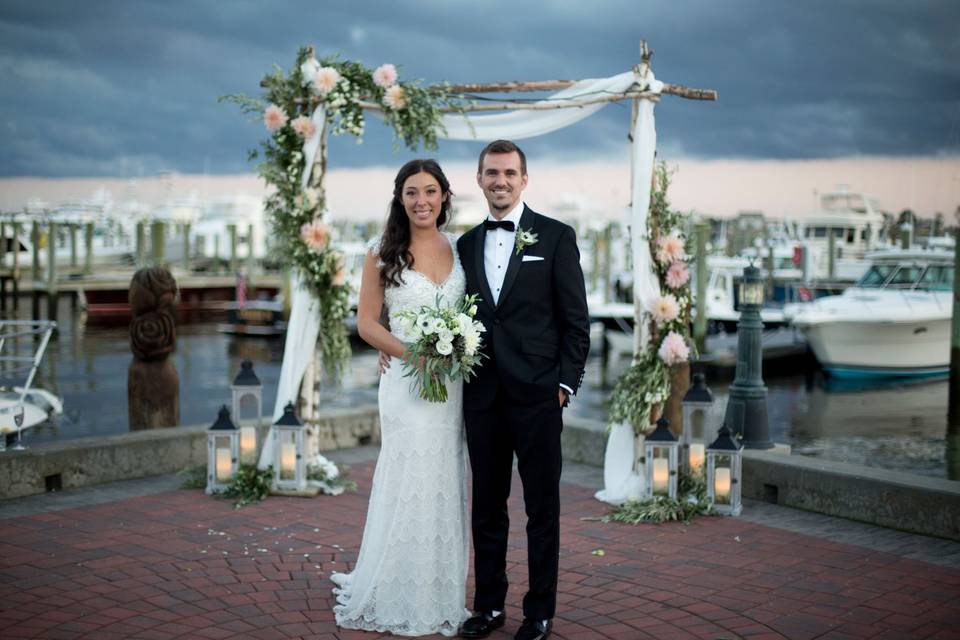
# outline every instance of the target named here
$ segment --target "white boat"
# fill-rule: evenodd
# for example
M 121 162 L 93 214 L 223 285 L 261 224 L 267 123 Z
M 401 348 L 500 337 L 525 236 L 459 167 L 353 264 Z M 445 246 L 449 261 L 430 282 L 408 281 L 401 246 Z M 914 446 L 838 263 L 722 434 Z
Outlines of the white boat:
M 863 275 L 869 265 L 865 258 L 867 253 L 884 249 L 890 246 L 885 234 L 884 213 L 878 201 L 867 194 L 852 192 L 844 187 L 820 195 L 819 210 L 803 215 L 801 235 L 803 243 L 807 246 L 811 262 L 809 272 L 812 279 L 826 279 L 844 281 L 856 281 Z M 831 234 L 834 239 L 835 260 L 833 275 L 829 274 L 829 244 Z
M 789 320 L 803 332 L 821 365 L 831 376 L 856 378 L 897 376 L 914 377 L 946 374 L 949 365 L 954 263 L 954 252 L 939 250 L 888 250 L 867 255 L 870 267 L 857 283 L 839 295 L 820 298 L 810 303 L 789 306 L 784 309 Z
M 54 415 L 63 413 L 62 401 L 51 392 L 33 386 L 33 381 L 51 336 L 57 325 L 53 321 L 0 320 L 0 376 L 5 382 L 20 380 L 23 384 L 0 387 L 0 451 L 6 450 L 8 444 L 13 444 L 13 449 L 23 449 L 19 442 L 23 431 L 48 420 Z

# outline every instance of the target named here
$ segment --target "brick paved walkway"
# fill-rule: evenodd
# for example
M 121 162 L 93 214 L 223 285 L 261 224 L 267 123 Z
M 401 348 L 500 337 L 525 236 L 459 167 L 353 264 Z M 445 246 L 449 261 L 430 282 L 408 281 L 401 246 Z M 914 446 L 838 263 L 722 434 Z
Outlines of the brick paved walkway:
M 80 492 L 51 509 L 45 496 L 0 505 L 0 637 L 68 639 L 276 638 L 371 639 L 379 635 L 337 630 L 332 617 L 329 571 L 349 569 L 357 554 L 373 463 L 360 461 L 350 473 L 360 484 L 359 494 L 312 499 L 276 498 L 240 510 L 195 491 L 170 490 L 170 479 L 163 479 L 153 494 L 142 482 L 130 491 L 149 495 L 124 496 L 122 487 Z M 573 468 L 564 485 L 559 606 L 554 637 L 560 639 L 805 638 L 960 638 L 960 544 L 882 530 L 814 516 L 808 525 L 802 513 L 759 504 L 739 519 L 700 518 L 691 525 L 631 526 L 590 521 L 606 512 L 583 481 L 597 473 Z M 526 571 L 521 502 L 513 499 L 510 562 L 511 589 L 507 628 L 491 637 L 510 638 L 518 625 Z M 935 562 L 921 562 L 898 553 L 897 539 L 913 558 L 925 551 Z M 845 533 L 845 543 L 825 539 Z M 875 548 L 848 543 L 862 539 Z

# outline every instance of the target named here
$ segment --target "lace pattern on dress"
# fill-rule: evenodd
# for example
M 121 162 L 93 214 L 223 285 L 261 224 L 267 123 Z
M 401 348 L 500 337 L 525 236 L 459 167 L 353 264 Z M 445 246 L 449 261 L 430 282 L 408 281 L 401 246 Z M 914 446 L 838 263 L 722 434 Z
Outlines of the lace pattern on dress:
M 424 402 L 403 374 L 400 362 L 395 359 L 380 381 L 379 403 L 382 438 L 359 556 L 351 574 L 332 573 L 337 603 L 334 608 L 337 624 L 343 627 L 412 636 L 438 633 L 453 637 L 469 614 L 465 606 L 469 536 L 466 485 L 467 464 L 462 412 L 462 383 L 448 385 L 449 401 L 443 404 Z M 453 251 L 453 266 L 447 279 L 439 285 L 417 271 L 405 270 L 402 286 L 385 288 L 385 302 L 390 312 L 392 332 L 403 341 L 412 338 L 399 332 L 395 313 L 435 304 L 438 293 L 449 304 L 455 303 L 465 292 L 465 278 L 452 236 L 446 234 Z M 379 237 L 368 243 L 368 249 L 376 253 L 379 248 Z

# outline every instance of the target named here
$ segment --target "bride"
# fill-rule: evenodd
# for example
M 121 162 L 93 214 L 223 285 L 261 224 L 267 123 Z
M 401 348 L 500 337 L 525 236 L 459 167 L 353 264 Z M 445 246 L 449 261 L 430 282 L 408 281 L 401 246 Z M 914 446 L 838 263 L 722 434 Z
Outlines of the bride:
M 466 456 L 462 412 L 462 382 L 449 383 L 447 402 L 440 404 L 420 399 L 401 367 L 411 336 L 404 335 L 396 313 L 436 304 L 438 295 L 452 305 L 465 294 L 465 278 L 452 237 L 439 229 L 450 217 L 450 183 L 434 160 L 411 160 L 397 174 L 386 227 L 381 238 L 371 244 L 363 269 L 358 312 L 359 335 L 373 347 L 390 356 L 391 365 L 380 378 L 379 407 L 382 438 L 358 560 L 351 574 L 332 574 L 337 602 L 334 609 L 338 626 L 412 636 L 433 634 L 454 635 L 469 613 L 464 607 L 468 549 L 468 529 L 466 491 Z M 379 324 L 384 304 L 389 312 L 391 332 Z

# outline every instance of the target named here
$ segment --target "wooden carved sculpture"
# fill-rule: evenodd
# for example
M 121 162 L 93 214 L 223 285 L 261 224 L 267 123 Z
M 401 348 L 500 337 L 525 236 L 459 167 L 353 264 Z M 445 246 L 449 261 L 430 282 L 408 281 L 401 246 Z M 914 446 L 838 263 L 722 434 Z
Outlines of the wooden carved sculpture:
M 128 371 L 128 409 L 130 430 L 138 430 L 175 426 L 179 424 L 179 377 L 173 362 L 167 358 L 176 348 L 175 305 L 177 285 L 169 271 L 162 268 L 142 268 L 133 275 L 129 290 L 129 302 L 133 318 L 130 325 L 131 347 L 133 358 Z

